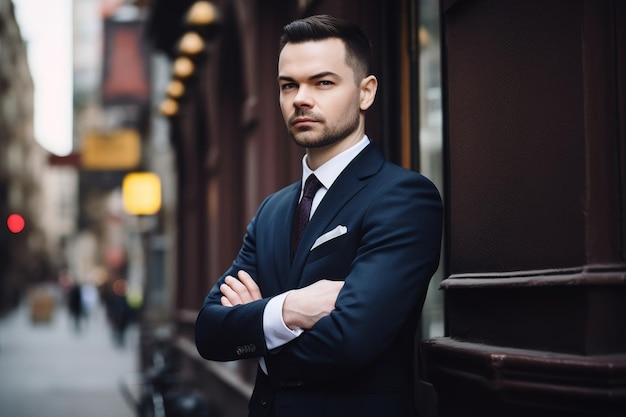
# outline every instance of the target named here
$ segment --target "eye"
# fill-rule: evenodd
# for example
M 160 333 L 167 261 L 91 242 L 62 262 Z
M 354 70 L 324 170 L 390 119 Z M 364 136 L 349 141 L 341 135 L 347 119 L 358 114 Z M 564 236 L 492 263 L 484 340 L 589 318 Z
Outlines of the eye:
M 287 90 L 289 90 L 297 88 L 297 84 L 295 83 L 284 83 L 280 85 L 280 89 L 284 91 Z
M 329 80 L 322 80 L 317 84 L 323 87 L 327 87 L 335 85 L 333 84 L 335 83 Z

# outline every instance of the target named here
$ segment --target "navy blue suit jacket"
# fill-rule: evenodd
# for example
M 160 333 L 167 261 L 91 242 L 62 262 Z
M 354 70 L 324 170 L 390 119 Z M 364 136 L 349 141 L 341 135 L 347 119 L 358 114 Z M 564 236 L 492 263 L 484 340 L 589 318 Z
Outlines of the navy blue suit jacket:
M 249 225 L 239 255 L 207 296 L 197 319 L 195 332 L 198 351 L 206 359 L 222 361 L 265 356 L 269 376 L 259 370 L 250 408 L 250 416 L 280 416 L 414 416 L 413 375 L 414 337 L 429 282 L 439 263 L 442 226 L 442 204 L 438 191 L 430 181 L 421 175 L 385 161 L 378 149 L 371 142 L 342 172 L 320 203 L 305 232 L 293 260 L 290 254 L 290 233 L 293 215 L 300 190 L 299 181 L 267 197 Z M 291 289 L 303 287 L 321 279 L 343 280 L 345 284 L 338 297 L 335 310 L 291 342 L 273 351 L 266 348 L 263 326 L 263 309 L 271 297 Z M 264 299 L 247 304 L 231 307 L 221 307 L 219 286 L 227 275 L 235 276 L 238 270 L 246 270 L 257 281 Z M 347 232 L 312 249 L 315 239 L 339 226 L 345 226 Z

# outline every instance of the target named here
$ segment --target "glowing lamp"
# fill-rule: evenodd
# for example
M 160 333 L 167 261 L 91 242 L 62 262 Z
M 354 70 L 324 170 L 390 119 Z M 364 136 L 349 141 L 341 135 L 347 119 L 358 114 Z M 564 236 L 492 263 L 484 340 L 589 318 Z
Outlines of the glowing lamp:
M 204 41 L 198 33 L 194 32 L 187 32 L 182 38 L 179 45 L 179 49 L 183 54 L 192 55 L 196 55 L 200 53 L 204 48 Z
M 130 214 L 139 215 L 152 215 L 157 213 L 161 206 L 161 184 L 160 179 L 157 174 L 146 172 L 140 173 L 129 173 L 123 178 L 122 189 L 123 205 L 125 210 Z
M 162 114 L 168 117 L 174 116 L 178 111 L 178 103 L 174 100 L 170 98 L 167 98 L 162 102 L 160 106 L 160 110 Z
M 186 20 L 188 24 L 196 26 L 204 26 L 209 25 L 215 23 L 218 17 L 218 12 L 216 6 L 212 2 L 208 1 L 197 1 L 192 5 L 187 14 Z
M 174 75 L 179 78 L 187 78 L 193 73 L 194 69 L 194 64 L 189 58 L 185 57 L 180 57 L 175 60 L 173 68 Z
M 19 233 L 24 229 L 25 225 L 25 221 L 23 217 L 21 215 L 17 214 L 12 214 L 8 216 L 7 221 L 7 226 L 10 231 L 15 234 Z
M 183 95 L 185 91 L 185 87 L 183 83 L 181 81 L 177 80 L 172 80 L 169 84 L 167 88 L 167 95 L 175 99 L 179 98 Z

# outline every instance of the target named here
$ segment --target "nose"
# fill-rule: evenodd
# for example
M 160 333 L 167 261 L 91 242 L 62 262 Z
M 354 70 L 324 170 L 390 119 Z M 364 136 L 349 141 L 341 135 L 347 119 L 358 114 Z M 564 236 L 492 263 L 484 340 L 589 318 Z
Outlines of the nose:
M 313 100 L 310 89 L 306 86 L 300 85 L 297 92 L 296 96 L 294 98 L 294 107 L 301 108 L 309 108 L 313 107 Z

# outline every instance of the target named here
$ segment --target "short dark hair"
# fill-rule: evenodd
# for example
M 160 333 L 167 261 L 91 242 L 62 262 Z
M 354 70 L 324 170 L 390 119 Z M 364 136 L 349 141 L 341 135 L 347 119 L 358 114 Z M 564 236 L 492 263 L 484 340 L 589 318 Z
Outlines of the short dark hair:
M 371 45 L 369 40 L 365 35 L 359 26 L 352 22 L 330 15 L 315 15 L 293 21 L 283 27 L 283 34 L 280 39 L 280 52 L 289 43 L 299 43 L 311 41 L 319 41 L 331 38 L 340 38 L 344 43 L 346 51 L 346 62 L 353 70 L 358 80 L 367 76 L 371 73 Z

